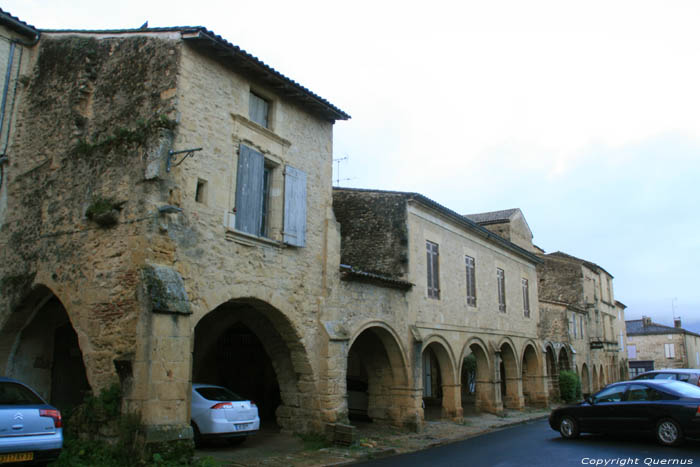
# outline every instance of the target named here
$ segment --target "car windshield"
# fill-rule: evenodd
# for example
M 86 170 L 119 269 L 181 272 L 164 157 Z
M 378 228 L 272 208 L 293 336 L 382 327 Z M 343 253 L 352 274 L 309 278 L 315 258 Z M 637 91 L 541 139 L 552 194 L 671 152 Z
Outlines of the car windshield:
M 682 397 L 700 398 L 700 388 L 696 386 L 686 383 L 678 381 L 671 381 L 664 385 L 664 389 L 668 388 Z
M 23 385 L 13 382 L 0 382 L 0 405 L 43 405 L 46 403 L 33 392 Z
M 195 389 L 201 396 L 208 400 L 215 401 L 243 401 L 244 399 L 238 395 L 227 389 L 222 387 L 200 387 Z

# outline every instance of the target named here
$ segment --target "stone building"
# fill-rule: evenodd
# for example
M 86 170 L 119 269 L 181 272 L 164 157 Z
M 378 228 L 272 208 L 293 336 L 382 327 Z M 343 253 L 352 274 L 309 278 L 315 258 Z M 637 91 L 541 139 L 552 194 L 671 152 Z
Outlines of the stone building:
M 630 376 L 634 376 L 653 369 L 674 368 L 700 368 L 700 335 L 686 330 L 681 327 L 681 318 L 675 318 L 673 328 L 653 322 L 648 316 L 638 320 L 629 320 L 625 322 L 626 328 L 627 355 L 629 363 Z
M 341 228 L 341 269 L 344 281 L 338 291 L 338 320 L 349 335 L 358 336 L 350 342 L 349 362 L 362 362 L 355 368 L 348 363 L 348 379 L 368 379 L 370 396 L 375 391 L 372 372 L 383 377 L 401 375 L 401 380 L 384 381 L 384 387 L 401 387 L 406 374 L 410 383 L 406 391 L 423 398 L 427 411 L 435 404 L 443 417 L 460 417 L 464 408 L 499 412 L 504 409 L 546 404 L 548 396 L 545 381 L 544 354 L 537 338 L 538 309 L 536 265 L 542 261 L 532 253 L 420 194 L 388 191 L 335 188 L 333 209 Z M 372 369 L 381 340 L 386 353 L 384 369 Z M 392 304 L 387 303 L 386 295 L 392 295 Z M 470 358 L 474 367 L 468 369 Z
M 625 331 L 624 322 L 624 305 L 613 298 L 612 275 L 596 264 L 559 252 L 548 254 L 532 243 L 532 232 L 519 208 L 466 216 L 480 225 L 538 255 L 543 261 L 537 268 L 540 315 L 538 334 L 546 351 L 546 355 L 549 392 L 552 398 L 558 397 L 558 371 L 563 370 L 574 370 L 581 377 L 583 393 L 591 393 L 609 383 L 625 377 L 627 373 L 624 354 Z
M 41 40 L 25 49 L 17 87 L 16 120 L 4 160 L 0 222 L 0 373 L 23 378 L 55 403 L 66 405 L 80 401 L 85 390 L 97 391 L 118 381 L 125 396 L 124 410 L 140 411 L 151 440 L 191 437 L 189 410 L 191 381 L 224 384 L 257 401 L 264 420 L 272 420 L 289 431 L 315 431 L 342 416 L 345 405 L 344 386 L 328 386 L 328 340 L 322 324 L 326 297 L 338 275 L 339 252 L 329 250 L 328 237 L 335 232 L 332 208 L 332 132 L 334 121 L 350 118 L 345 112 L 203 27 L 104 31 L 41 31 Z

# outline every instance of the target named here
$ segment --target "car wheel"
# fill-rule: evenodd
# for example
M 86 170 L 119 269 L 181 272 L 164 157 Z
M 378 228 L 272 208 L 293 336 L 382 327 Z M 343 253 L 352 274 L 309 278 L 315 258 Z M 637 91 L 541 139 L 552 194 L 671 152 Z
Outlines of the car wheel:
M 565 415 L 560 420 L 559 431 L 562 437 L 566 439 L 572 439 L 578 437 L 579 431 L 578 425 L 575 419 L 571 416 Z
M 240 437 L 238 437 L 228 438 L 227 441 L 229 445 L 234 446 L 241 444 L 248 438 L 244 436 Z
M 197 426 L 194 422 L 190 422 L 193 430 L 193 439 L 195 447 L 196 448 L 197 448 L 201 447 L 202 443 L 202 437 L 200 432 Z
M 680 444 L 683 439 L 682 431 L 677 422 L 671 419 L 661 419 L 656 426 L 656 437 L 660 444 L 667 446 L 674 446 Z

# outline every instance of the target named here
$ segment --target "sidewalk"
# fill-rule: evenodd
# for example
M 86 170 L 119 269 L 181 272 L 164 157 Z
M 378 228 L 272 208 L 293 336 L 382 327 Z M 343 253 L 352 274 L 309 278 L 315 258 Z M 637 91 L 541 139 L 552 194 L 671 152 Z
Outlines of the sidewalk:
M 371 423 L 357 423 L 357 441 L 350 447 L 329 446 L 320 439 L 310 438 L 303 440 L 297 436 L 279 433 L 274 430 L 264 430 L 241 445 L 229 448 L 226 444 L 212 444 L 196 451 L 197 458 L 212 457 L 223 466 L 319 466 L 342 465 L 364 460 L 420 450 L 438 446 L 509 426 L 545 418 L 549 415 L 550 409 L 528 409 L 521 411 L 506 411 L 503 416 L 484 413 L 465 417 L 463 422 L 459 423 L 448 421 L 426 421 L 422 433 L 414 433 L 392 427 L 376 425 Z

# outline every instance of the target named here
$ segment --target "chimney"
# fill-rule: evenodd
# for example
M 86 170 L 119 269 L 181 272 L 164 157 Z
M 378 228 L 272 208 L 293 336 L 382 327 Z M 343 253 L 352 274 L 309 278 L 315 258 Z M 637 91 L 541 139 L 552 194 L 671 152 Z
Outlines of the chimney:
M 642 319 L 644 328 L 645 327 L 651 326 L 651 318 L 649 317 L 643 316 Z
M 681 328 L 681 318 L 679 317 L 675 318 L 674 319 L 674 327 L 677 328 Z

